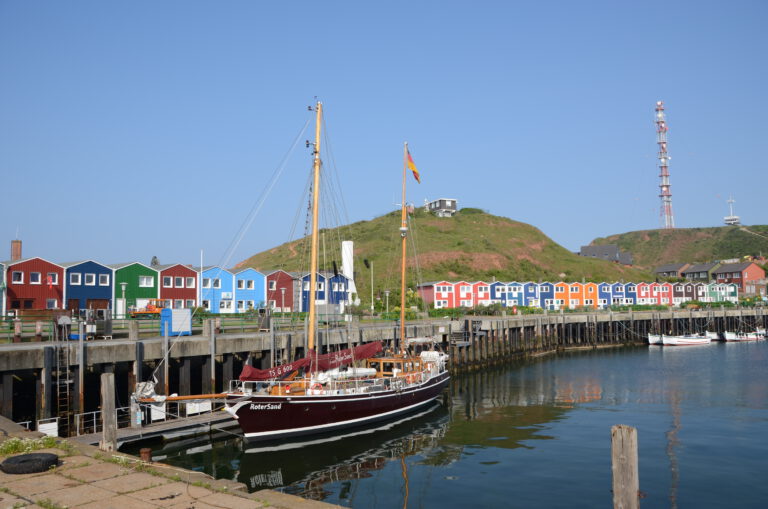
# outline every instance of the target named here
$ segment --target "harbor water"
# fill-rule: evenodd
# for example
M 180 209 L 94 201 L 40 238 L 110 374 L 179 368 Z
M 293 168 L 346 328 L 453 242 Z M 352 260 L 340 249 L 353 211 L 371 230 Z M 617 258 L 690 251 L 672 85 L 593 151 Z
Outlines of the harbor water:
M 242 482 L 252 491 L 269 488 L 345 506 L 365 508 L 536 507 L 611 507 L 610 426 L 620 423 L 638 429 L 641 506 L 645 508 L 708 507 L 763 508 L 768 502 L 768 341 L 683 347 L 638 347 L 563 353 L 477 373 L 456 376 L 439 404 L 401 421 L 340 436 L 319 437 L 308 441 L 249 446 L 238 437 L 223 431 L 208 442 L 171 442 L 163 449 L 153 445 L 156 460 Z

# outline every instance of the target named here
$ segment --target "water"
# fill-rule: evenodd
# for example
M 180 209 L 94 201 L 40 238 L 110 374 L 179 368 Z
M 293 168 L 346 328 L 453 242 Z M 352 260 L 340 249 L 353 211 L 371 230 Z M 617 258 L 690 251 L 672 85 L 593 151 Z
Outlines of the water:
M 163 461 L 245 483 L 252 491 L 271 488 L 340 505 L 363 508 L 530 507 L 611 507 L 610 427 L 619 423 L 638 428 L 641 506 L 645 508 L 678 507 L 768 507 L 768 342 L 737 344 L 718 343 L 706 346 L 633 348 L 562 354 L 479 374 L 454 377 L 444 404 L 382 429 L 337 440 L 249 449 L 232 436 L 209 443 L 177 444 L 155 454 L 169 455 Z

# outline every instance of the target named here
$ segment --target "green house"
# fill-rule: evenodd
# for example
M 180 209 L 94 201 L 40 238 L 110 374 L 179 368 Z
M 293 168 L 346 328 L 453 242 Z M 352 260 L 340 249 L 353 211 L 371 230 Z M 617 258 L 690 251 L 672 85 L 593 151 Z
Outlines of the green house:
M 113 301 L 115 305 L 115 316 L 120 317 L 132 309 L 146 307 L 150 300 L 159 298 L 159 271 L 137 262 L 108 265 L 114 271 L 114 292 Z

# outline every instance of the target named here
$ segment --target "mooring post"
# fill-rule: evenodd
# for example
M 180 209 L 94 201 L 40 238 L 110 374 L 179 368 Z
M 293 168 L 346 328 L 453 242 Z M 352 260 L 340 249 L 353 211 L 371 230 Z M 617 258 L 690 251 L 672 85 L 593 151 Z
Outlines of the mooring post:
M 101 413 L 103 428 L 102 439 L 99 444 L 99 448 L 104 451 L 113 451 L 117 449 L 117 427 L 115 407 L 114 373 L 103 373 L 101 376 Z
M 616 425 L 611 428 L 611 454 L 613 499 L 614 509 L 639 509 L 639 486 L 637 430 L 633 427 L 625 425 Z
M 216 344 L 216 335 L 211 322 L 209 325 L 210 329 L 209 344 L 209 358 L 210 370 L 209 374 L 210 384 L 210 393 L 216 392 L 216 370 L 215 366 Z
M 169 323 L 165 322 L 163 327 L 164 331 L 163 338 L 163 394 L 168 397 L 169 393 L 169 348 L 168 325 Z

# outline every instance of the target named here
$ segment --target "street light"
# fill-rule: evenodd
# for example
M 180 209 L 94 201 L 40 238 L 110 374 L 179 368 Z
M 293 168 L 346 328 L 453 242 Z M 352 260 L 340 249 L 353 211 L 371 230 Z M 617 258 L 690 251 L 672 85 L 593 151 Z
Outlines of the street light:
M 127 282 L 121 282 L 120 285 L 121 285 L 122 295 L 122 318 L 125 319 L 126 311 L 127 309 L 125 297 L 126 288 L 128 284 Z
M 284 307 L 284 298 L 285 290 L 287 290 L 283 287 L 280 288 L 281 294 L 281 312 L 285 312 Z
M 386 312 L 388 315 L 388 302 L 390 291 L 391 290 L 385 290 L 386 306 Z

